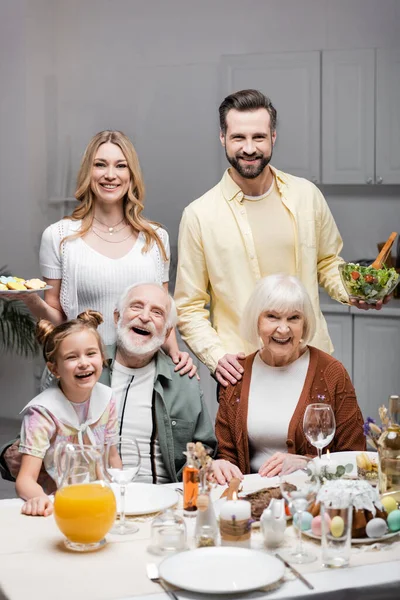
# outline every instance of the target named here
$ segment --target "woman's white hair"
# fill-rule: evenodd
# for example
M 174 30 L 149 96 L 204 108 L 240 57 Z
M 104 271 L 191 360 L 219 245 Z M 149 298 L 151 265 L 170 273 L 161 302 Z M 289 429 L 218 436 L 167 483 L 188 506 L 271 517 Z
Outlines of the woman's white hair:
M 314 311 L 308 294 L 302 283 L 295 277 L 283 274 L 274 274 L 261 279 L 257 284 L 245 307 L 240 325 L 240 332 L 242 337 L 248 341 L 254 346 L 260 348 L 261 342 L 259 335 L 258 326 L 259 318 L 263 312 L 270 311 L 275 311 L 279 313 L 285 313 L 297 311 L 303 315 L 304 321 L 304 329 L 302 337 L 305 346 L 313 337 L 315 333 L 316 324 Z
M 166 329 L 169 329 L 175 327 L 177 322 L 177 312 L 175 302 L 172 296 L 166 291 L 164 287 L 154 282 L 149 282 L 143 281 L 131 285 L 124 290 L 118 301 L 115 309 L 121 317 L 128 303 L 132 290 L 139 287 L 146 286 L 153 286 L 159 289 L 163 290 L 168 297 L 169 301 L 169 309 L 166 320 Z

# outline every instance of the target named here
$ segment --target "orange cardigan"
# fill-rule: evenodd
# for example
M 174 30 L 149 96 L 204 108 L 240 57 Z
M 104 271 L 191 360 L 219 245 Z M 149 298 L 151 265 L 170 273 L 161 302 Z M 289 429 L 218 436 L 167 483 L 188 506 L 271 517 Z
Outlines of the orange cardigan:
M 350 450 L 366 450 L 366 442 L 363 433 L 363 418 L 356 397 L 354 388 L 345 368 L 339 361 L 322 351 L 310 346 L 310 361 L 303 389 L 288 428 L 286 444 L 288 452 L 301 455 L 316 455 L 317 451 L 307 440 L 304 434 L 302 425 L 304 413 L 308 404 L 319 402 L 318 395 L 325 395 L 325 401 L 331 405 L 336 418 L 336 434 L 329 447 L 331 452 Z M 216 420 L 216 434 L 218 442 L 218 458 L 225 459 L 238 466 L 244 474 L 250 473 L 250 461 L 247 428 L 248 400 L 253 361 L 256 353 L 241 360 L 244 370 L 242 380 L 235 385 L 230 385 L 226 388 L 220 388 L 219 397 L 219 407 Z

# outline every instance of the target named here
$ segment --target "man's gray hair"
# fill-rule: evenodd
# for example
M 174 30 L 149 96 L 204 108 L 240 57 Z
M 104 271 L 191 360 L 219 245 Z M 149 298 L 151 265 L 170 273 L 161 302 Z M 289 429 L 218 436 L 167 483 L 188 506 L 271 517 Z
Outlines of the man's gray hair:
M 304 319 L 304 329 L 302 337 L 304 345 L 309 343 L 314 336 L 316 327 L 315 315 L 310 298 L 303 284 L 295 277 L 283 274 L 274 274 L 261 279 L 257 284 L 245 307 L 240 325 L 240 332 L 242 337 L 248 341 L 254 346 L 260 348 L 261 344 L 258 328 L 258 323 L 260 315 L 265 311 L 288 312 L 297 311 L 303 315 Z
M 158 284 L 159 283 L 142 281 L 131 285 L 126 288 L 120 297 L 118 301 L 115 309 L 121 317 L 125 309 L 132 291 L 136 288 L 144 286 L 151 286 L 155 287 L 164 291 L 169 300 L 169 310 L 166 319 L 166 328 L 169 329 L 175 327 L 177 322 L 177 312 L 175 302 L 172 296 L 167 292 L 163 286 Z

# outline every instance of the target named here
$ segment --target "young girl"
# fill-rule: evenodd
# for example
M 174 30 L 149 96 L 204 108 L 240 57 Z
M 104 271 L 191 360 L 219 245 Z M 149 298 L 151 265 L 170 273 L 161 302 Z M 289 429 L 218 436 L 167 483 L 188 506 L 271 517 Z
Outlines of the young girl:
M 118 421 L 116 407 L 111 388 L 98 383 L 105 358 L 103 345 L 97 328 L 103 321 L 102 314 L 89 310 L 82 313 L 75 319 L 56 326 L 45 320 L 39 321 L 37 328 L 37 339 L 43 346 L 43 353 L 48 367 L 58 380 L 58 385 L 47 389 L 36 397 L 24 408 L 19 451 L 23 455 L 19 472 L 16 481 L 16 491 L 25 501 L 21 512 L 28 515 L 50 515 L 54 509 L 52 503 L 37 480 L 43 464 L 48 474 L 55 480 L 55 466 L 53 460 L 54 449 L 58 443 L 65 441 L 76 443 L 103 445 L 118 434 Z

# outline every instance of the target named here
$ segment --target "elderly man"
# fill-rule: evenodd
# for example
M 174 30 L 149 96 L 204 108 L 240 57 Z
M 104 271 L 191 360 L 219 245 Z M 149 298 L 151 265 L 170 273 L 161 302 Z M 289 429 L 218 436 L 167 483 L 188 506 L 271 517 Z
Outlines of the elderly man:
M 176 311 L 174 301 L 161 286 L 151 283 L 131 285 L 122 295 L 114 314 L 117 331 L 117 346 L 107 348 L 110 359 L 109 369 L 104 369 L 101 381 L 112 386 L 117 400 L 120 435 L 137 438 L 142 458 L 140 480 L 154 483 L 167 483 L 180 480 L 185 462 L 184 452 L 188 442 L 199 441 L 215 450 L 216 442 L 211 421 L 207 411 L 197 379 L 179 375 L 172 360 L 162 352 L 161 347 L 176 321 Z M 226 461 L 216 461 L 215 474 L 219 483 L 224 483 L 232 472 Z

